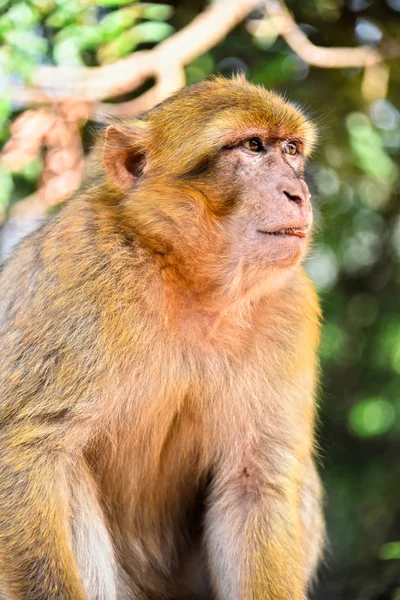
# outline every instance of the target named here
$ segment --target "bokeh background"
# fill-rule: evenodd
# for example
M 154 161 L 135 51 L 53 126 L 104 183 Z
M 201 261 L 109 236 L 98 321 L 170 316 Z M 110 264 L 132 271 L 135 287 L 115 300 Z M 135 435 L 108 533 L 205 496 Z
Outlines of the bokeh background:
M 209 4 L 206 0 L 179 0 L 167 2 L 140 3 L 129 0 L 0 0 L 0 138 L 3 149 L 0 162 L 1 257 L 25 234 L 62 203 L 80 184 L 93 133 L 107 115 L 138 114 L 182 85 L 197 82 L 217 72 L 228 75 L 241 69 L 251 80 L 278 91 L 301 106 L 318 122 L 322 138 L 309 169 L 318 218 L 316 247 L 307 267 L 319 290 L 324 313 L 319 439 L 322 476 L 325 484 L 329 548 L 314 594 L 316 600 L 400 600 L 400 208 L 398 162 L 400 151 L 400 0 L 288 0 L 287 5 L 277 1 L 233 0 Z

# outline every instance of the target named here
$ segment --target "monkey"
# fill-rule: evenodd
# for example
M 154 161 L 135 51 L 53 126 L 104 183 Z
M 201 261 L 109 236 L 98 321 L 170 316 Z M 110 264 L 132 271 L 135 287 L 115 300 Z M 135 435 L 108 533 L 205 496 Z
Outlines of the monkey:
M 10 600 L 306 600 L 320 560 L 325 538 L 321 486 L 316 468 L 315 431 L 320 313 L 317 295 L 302 266 L 312 238 L 312 207 L 303 169 L 316 141 L 316 127 L 302 111 L 279 96 L 240 77 L 217 77 L 182 89 L 140 116 L 110 120 L 97 142 L 87 178 L 81 190 L 38 230 L 23 240 L 6 262 L 0 276 L 0 597 Z

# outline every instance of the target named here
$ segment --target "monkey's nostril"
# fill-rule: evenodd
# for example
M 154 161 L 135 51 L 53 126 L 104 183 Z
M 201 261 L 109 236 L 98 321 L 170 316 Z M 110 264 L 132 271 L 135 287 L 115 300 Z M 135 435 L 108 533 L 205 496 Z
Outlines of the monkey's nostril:
M 301 196 L 293 194 L 291 194 L 285 190 L 283 192 L 288 199 L 298 204 L 302 204 L 303 202 L 303 200 Z

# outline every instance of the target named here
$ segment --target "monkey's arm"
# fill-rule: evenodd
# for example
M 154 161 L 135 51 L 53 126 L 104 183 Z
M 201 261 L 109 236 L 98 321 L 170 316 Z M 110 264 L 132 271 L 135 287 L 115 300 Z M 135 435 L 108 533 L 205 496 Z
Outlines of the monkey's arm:
M 305 600 L 307 596 L 307 570 L 305 555 L 305 534 L 300 511 L 300 498 L 299 481 L 292 481 L 274 477 L 270 481 L 255 467 L 244 467 L 236 472 L 232 471 L 230 475 L 219 478 L 217 474 L 206 520 L 206 534 L 209 564 L 217 600 Z
M 319 558 L 323 536 L 319 480 L 313 461 L 314 390 L 315 386 L 313 343 L 307 347 L 304 343 L 304 354 L 300 357 L 296 352 L 284 362 L 279 354 L 279 363 L 275 366 L 270 357 L 265 368 L 278 375 L 269 389 L 267 399 L 257 401 L 252 396 L 247 403 L 244 396 L 238 403 L 231 399 L 232 412 L 230 428 L 221 423 L 228 436 L 232 430 L 232 441 L 223 445 L 214 469 L 214 478 L 206 521 L 206 540 L 209 564 L 217 600 L 306 600 L 311 578 Z M 251 390 L 257 389 L 256 380 L 253 380 Z M 242 421 L 241 414 L 246 415 L 246 422 Z
M 42 340 L 31 346 L 21 339 L 17 349 L 9 339 L 19 337 L 15 330 L 2 338 L 3 349 L 8 351 L 8 361 L 2 352 L 0 357 L 4 371 L 0 385 L 0 482 L 0 593 L 13 600 L 85 600 L 88 592 L 87 581 L 83 581 L 87 563 L 98 580 L 96 561 L 101 554 L 103 564 L 112 562 L 105 528 L 89 473 L 81 465 L 82 448 L 96 425 L 94 414 L 96 408 L 101 412 L 89 378 L 90 366 L 75 360 L 73 348 L 70 354 L 50 343 L 49 334 L 42 330 Z M 96 558 L 89 553 L 94 539 L 97 544 Z M 90 505 L 92 513 L 90 520 L 84 517 Z M 105 597 L 100 594 L 88 596 L 95 600 Z M 29 338 L 29 332 L 25 331 L 25 337 Z M 86 533 L 82 539 L 83 528 Z
M 325 524 L 323 514 L 323 497 L 322 488 L 317 469 L 313 459 L 311 459 L 305 470 L 301 491 L 301 515 L 304 533 L 304 542 L 307 577 L 308 582 L 312 582 L 316 575 L 317 567 L 323 552 L 325 541 Z
M 35 445 L 23 444 L 24 432 L 22 428 L 10 428 L 11 439 L 7 440 L 2 437 L 2 454 L 0 466 L 0 475 L 2 483 L 0 502 L 0 591 L 6 599 L 63 600 L 82 600 L 86 599 L 73 552 L 70 526 L 69 493 L 66 470 L 59 457 L 38 450 Z M 18 445 L 18 435 L 21 439 L 21 445 Z
M 83 600 L 87 598 L 78 565 L 77 536 L 74 532 L 75 523 L 80 521 L 80 509 L 95 501 L 81 477 L 80 488 L 82 492 L 79 499 L 73 482 L 82 448 L 96 425 L 95 416 L 100 410 L 95 387 L 99 384 L 98 357 L 95 340 L 99 337 L 98 320 L 93 309 L 85 304 L 79 295 L 79 282 L 68 276 L 63 280 L 58 277 L 55 264 L 45 256 L 41 261 L 43 250 L 39 243 L 40 233 L 23 245 L 5 267 L 0 280 L 2 293 L 0 314 L 0 597 L 16 600 Z

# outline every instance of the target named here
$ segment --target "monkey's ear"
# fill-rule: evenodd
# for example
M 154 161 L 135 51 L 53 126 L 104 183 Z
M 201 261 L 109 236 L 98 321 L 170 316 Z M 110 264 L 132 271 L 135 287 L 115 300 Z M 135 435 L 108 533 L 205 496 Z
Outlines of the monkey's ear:
M 143 131 L 135 132 L 130 126 L 128 132 L 122 129 L 113 125 L 109 125 L 106 130 L 103 151 L 103 158 L 106 169 L 113 182 L 119 190 L 125 193 L 132 189 L 133 185 L 142 174 L 146 164 L 146 155 L 143 142 Z

